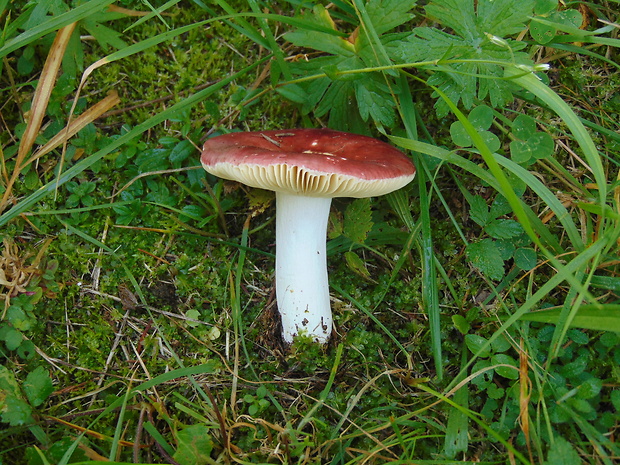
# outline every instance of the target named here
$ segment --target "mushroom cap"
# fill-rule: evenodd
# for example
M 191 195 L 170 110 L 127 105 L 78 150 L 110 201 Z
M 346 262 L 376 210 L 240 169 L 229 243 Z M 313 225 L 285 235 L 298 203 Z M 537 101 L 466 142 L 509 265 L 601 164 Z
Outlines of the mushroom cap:
M 293 129 L 230 133 L 212 138 L 205 142 L 201 158 L 202 165 L 207 172 L 222 178 L 241 182 L 249 186 L 292 194 L 314 197 L 369 197 L 387 194 L 408 184 L 415 177 L 415 167 L 407 156 L 395 148 L 379 140 L 366 136 L 324 129 Z

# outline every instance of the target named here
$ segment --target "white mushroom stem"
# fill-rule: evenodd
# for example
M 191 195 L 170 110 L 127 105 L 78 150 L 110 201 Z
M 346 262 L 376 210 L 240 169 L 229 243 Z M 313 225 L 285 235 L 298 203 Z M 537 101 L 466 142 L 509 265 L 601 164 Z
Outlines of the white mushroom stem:
M 276 192 L 276 293 L 278 310 L 281 316 L 284 341 L 293 342 L 294 337 L 302 332 L 310 336 L 319 343 L 326 343 L 332 331 L 332 317 L 330 305 L 326 253 L 326 231 L 331 202 L 331 198 L 307 197 Z

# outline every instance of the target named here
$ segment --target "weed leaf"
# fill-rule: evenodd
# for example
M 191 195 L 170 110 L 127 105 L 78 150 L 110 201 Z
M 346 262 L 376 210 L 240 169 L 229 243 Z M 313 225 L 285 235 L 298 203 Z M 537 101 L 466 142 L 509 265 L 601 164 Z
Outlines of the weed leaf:
M 469 260 L 484 274 L 493 280 L 497 280 L 501 279 L 504 273 L 504 263 L 501 251 L 495 241 L 489 237 L 478 242 L 469 244 L 466 249 L 466 253 Z
M 373 225 L 371 214 L 370 200 L 366 198 L 364 199 L 358 199 L 349 204 L 345 212 L 344 223 L 344 235 L 349 238 L 352 242 L 360 244 L 364 243 Z
M 213 463 L 210 456 L 213 446 L 209 429 L 203 425 L 198 424 L 190 426 L 177 433 L 178 448 L 173 457 L 176 462 L 183 464 L 188 464 L 199 465 Z
M 427 13 L 439 22 L 453 30 L 455 35 L 449 34 L 436 28 L 422 27 L 414 29 L 413 34 L 398 47 L 399 58 L 405 62 L 438 61 L 442 66 L 429 80 L 429 84 L 437 86 L 443 92 L 457 105 L 461 101 L 467 110 L 472 107 L 476 98 L 483 99 L 488 97 L 494 107 L 502 106 L 512 101 L 513 96 L 508 84 L 502 80 L 503 68 L 498 62 L 525 64 L 532 63 L 525 52 L 519 52 L 526 44 L 505 37 L 519 32 L 524 29 L 534 6 L 534 0 L 480 0 L 474 8 L 474 0 L 436 0 L 426 7 Z M 441 99 L 435 104 L 438 115 L 445 116 L 448 112 L 450 107 Z M 448 67 L 441 63 L 445 60 L 464 60 L 452 64 Z M 479 79 L 486 76 L 493 79 Z
M 391 35 L 381 36 L 386 32 L 409 20 L 412 16 L 409 12 L 416 1 L 380 0 L 369 1 L 361 15 L 362 19 L 366 18 L 369 23 L 363 23 L 348 37 L 336 29 L 336 25 L 325 7 L 318 5 L 304 15 L 304 20 L 308 23 L 324 29 L 331 29 L 335 33 L 319 32 L 308 29 L 300 29 L 284 34 L 285 39 L 299 47 L 321 51 L 330 54 L 305 61 L 300 61 L 291 65 L 294 74 L 305 77 L 315 75 L 317 78 L 294 85 L 293 89 L 286 85 L 282 94 L 302 103 L 302 109 L 306 114 L 313 110 L 316 116 L 320 117 L 329 113 L 329 127 L 345 130 L 352 127 L 356 119 L 350 107 L 350 102 L 357 101 L 359 117 L 364 121 L 371 119 L 380 125 L 391 127 L 394 123 L 396 113 L 392 87 L 387 82 L 384 74 L 377 72 L 354 72 L 361 69 L 388 64 L 384 44 L 390 42 Z M 394 74 L 390 70 L 385 74 Z
M 24 391 L 31 405 L 36 407 L 42 404 L 48 397 L 52 393 L 53 389 L 52 381 L 48 373 L 44 368 L 40 366 L 28 374 L 24 383 L 23 386 Z

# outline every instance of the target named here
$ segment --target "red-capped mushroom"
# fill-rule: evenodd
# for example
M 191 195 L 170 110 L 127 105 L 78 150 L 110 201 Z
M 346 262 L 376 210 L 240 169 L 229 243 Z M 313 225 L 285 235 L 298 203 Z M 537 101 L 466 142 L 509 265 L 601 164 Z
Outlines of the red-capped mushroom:
M 326 231 L 332 197 L 348 197 L 361 198 L 387 194 L 408 184 L 415 177 L 415 168 L 407 156 L 390 145 L 370 137 L 324 129 L 295 129 L 290 130 L 232 133 L 208 139 L 203 147 L 201 162 L 206 171 L 222 178 L 238 181 L 252 187 L 276 191 L 276 292 L 277 304 L 282 320 L 283 339 L 290 344 L 296 335 L 304 333 L 321 343 L 326 343 L 332 333 L 332 317 L 330 305 L 326 256 Z

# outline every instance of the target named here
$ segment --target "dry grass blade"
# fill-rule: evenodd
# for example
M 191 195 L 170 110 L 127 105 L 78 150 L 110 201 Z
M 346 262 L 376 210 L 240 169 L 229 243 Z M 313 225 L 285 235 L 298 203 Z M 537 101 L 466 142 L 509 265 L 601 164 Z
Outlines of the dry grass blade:
M 34 143 L 40 129 L 56 79 L 65 51 L 76 24 L 72 23 L 58 31 L 47 58 L 34 95 L 28 119 L 27 126 L 19 147 L 16 165 L 16 171 L 19 167 Z
M 5 304 L 0 317 L 0 321 L 4 319 L 12 297 L 18 294 L 27 292 L 26 288 L 33 276 L 43 273 L 39 268 L 45 252 L 53 239 L 49 237 L 40 247 L 39 251 L 32 263 L 28 264 L 25 261 L 31 256 L 28 254 L 21 254 L 17 245 L 11 240 L 5 240 L 3 249 L 0 255 L 0 289 L 4 288 L 6 292 L 0 292 L 0 299 L 4 299 Z
M 39 148 L 33 156 L 25 164 L 26 166 L 37 159 L 53 150 L 62 144 L 66 143 L 73 136 L 87 125 L 97 119 L 102 115 L 107 112 L 113 107 L 120 103 L 120 99 L 117 92 L 114 90 L 109 92 L 106 97 L 88 109 L 74 120 L 70 121 L 65 128 L 49 140 L 46 144 Z
M 38 84 L 33 97 L 32 103 L 27 121 L 27 126 L 19 146 L 15 165 L 11 179 L 6 188 L 0 204 L 0 212 L 4 211 L 11 193 L 14 182 L 21 171 L 23 162 L 33 145 L 40 130 L 47 108 L 49 101 L 63 57 L 76 23 L 72 23 L 59 30 L 53 43 L 40 76 Z
M 106 97 L 99 102 L 88 109 L 74 120 L 70 120 L 66 127 L 49 140 L 46 144 L 39 148 L 33 156 L 24 163 L 22 158 L 18 158 L 15 168 L 9 180 L 3 197 L 0 203 L 0 211 L 3 211 L 5 207 L 15 182 L 23 169 L 41 157 L 50 152 L 62 144 L 64 144 L 79 131 L 115 106 L 120 103 L 120 99 L 116 91 L 110 91 Z

